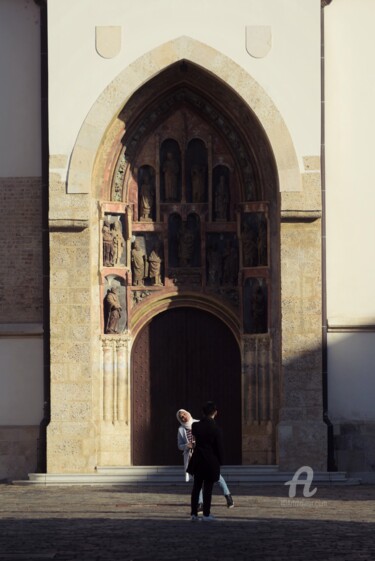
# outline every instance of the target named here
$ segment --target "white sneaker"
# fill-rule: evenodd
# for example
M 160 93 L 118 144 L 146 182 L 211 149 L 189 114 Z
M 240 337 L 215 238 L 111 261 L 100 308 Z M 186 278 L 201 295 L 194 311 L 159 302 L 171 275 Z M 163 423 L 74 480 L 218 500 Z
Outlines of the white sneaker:
M 204 522 L 207 522 L 216 521 L 216 518 L 210 514 L 209 516 L 203 516 L 203 518 L 202 518 Z
M 201 520 L 201 518 L 200 517 L 196 515 L 192 515 L 191 517 L 191 521 L 194 522 L 200 522 Z

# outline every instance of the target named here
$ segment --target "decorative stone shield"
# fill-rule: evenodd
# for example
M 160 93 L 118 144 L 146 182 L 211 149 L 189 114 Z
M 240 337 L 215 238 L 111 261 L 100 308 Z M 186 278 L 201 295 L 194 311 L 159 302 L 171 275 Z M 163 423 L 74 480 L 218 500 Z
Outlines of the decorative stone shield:
M 266 56 L 271 49 L 272 45 L 272 30 L 270 26 L 246 26 L 246 49 L 249 54 L 250 55 L 255 58 L 262 58 Z
M 112 58 L 119 54 L 121 47 L 121 26 L 98 26 L 95 30 L 95 44 L 96 50 L 101 57 L 105 58 Z

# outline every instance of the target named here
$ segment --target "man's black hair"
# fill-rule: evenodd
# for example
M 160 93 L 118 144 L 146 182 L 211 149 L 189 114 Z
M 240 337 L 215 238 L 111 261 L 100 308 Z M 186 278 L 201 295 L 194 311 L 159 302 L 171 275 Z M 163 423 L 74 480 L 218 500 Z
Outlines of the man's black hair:
M 216 410 L 217 412 L 217 407 L 215 403 L 213 401 L 209 401 L 204 404 L 202 409 L 204 414 L 204 415 L 208 416 L 213 414 Z

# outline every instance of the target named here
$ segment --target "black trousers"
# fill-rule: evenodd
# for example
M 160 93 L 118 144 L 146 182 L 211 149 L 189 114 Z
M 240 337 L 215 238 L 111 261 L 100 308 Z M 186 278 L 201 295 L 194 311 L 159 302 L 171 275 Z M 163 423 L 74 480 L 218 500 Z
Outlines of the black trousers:
M 194 475 L 194 483 L 191 495 L 191 515 L 198 515 L 198 506 L 199 494 L 203 485 L 203 516 L 209 516 L 210 512 L 212 496 L 212 491 L 214 482 L 212 481 L 205 480 L 203 476 L 199 475 Z

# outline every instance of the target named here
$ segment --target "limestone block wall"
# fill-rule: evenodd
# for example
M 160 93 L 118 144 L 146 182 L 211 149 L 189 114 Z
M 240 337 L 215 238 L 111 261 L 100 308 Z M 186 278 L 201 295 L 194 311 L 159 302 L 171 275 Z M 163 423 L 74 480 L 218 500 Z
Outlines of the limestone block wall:
M 306 157 L 304 161 L 306 170 L 302 178 L 303 190 L 299 193 L 282 193 L 281 229 L 281 278 L 282 340 L 281 402 L 279 432 L 279 464 L 282 469 L 295 469 L 299 466 L 308 465 L 315 469 L 326 470 L 326 428 L 322 420 L 321 307 L 321 206 L 319 157 Z
M 84 196 L 66 199 L 64 184 L 57 175 L 52 174 L 50 178 L 50 290 L 51 346 L 51 422 L 48 427 L 47 436 L 47 469 L 49 473 L 69 471 L 73 472 L 86 471 L 96 466 L 96 455 L 95 430 L 93 424 L 93 370 L 91 352 L 91 285 L 90 262 L 90 234 L 86 222 L 76 221 L 75 217 L 87 216 L 87 202 Z

